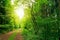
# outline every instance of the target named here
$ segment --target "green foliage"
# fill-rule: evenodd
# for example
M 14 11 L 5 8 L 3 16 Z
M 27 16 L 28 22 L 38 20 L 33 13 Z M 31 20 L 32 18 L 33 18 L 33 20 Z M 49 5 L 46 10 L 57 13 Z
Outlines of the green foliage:
M 35 2 L 32 2 L 31 0 L 27 0 L 25 1 L 25 0 L 23 0 L 21 1 L 21 0 L 19 1 L 18 0 L 15 1 L 15 5 L 10 5 L 10 1 L 8 0 L 1 4 L 1 2 L 0 3 L 3 7 L 0 7 L 0 9 L 2 9 L 2 10 L 0 10 L 0 13 L 2 15 L 2 14 L 7 15 L 8 14 L 8 16 L 3 18 L 2 16 L 0 17 L 0 22 L 3 22 L 3 20 L 6 20 L 6 22 L 5 23 L 0 23 L 1 25 L 3 24 L 4 26 L 2 26 L 0 27 L 0 32 L 3 32 L 3 31 L 6 32 L 6 31 L 10 31 L 14 29 L 19 28 L 20 25 L 22 29 L 22 34 L 24 36 L 24 40 L 58 40 L 58 38 L 60 34 L 58 32 L 60 30 L 59 28 L 60 28 L 60 14 L 59 14 L 60 12 L 59 11 L 60 10 L 60 3 L 59 3 L 60 1 L 58 2 L 58 0 L 35 0 Z M 20 21 L 20 24 L 17 24 L 15 23 L 15 18 L 16 16 L 14 15 L 14 8 L 13 8 L 14 6 L 18 6 L 18 2 L 20 2 L 20 4 L 22 4 L 25 5 L 27 8 L 25 9 L 25 17 L 22 19 L 22 21 Z M 6 25 L 4 25 L 4 24 L 7 24 L 8 25 L 8 24 L 12 26 L 6 26 Z M 32 3 L 30 4 L 30 3 Z M 7 11 L 7 10 L 9 10 Z M 7 20 L 7 19 L 9 19 Z M 1 0 L 2 1 L 2 0 Z M 5 14 L 4 14 L 5 13 Z M 15 17 L 14 16 L 15 16 Z M 58 30 L 59 29 L 59 30 Z M 14 34 L 15 35 L 15 34 Z M 59 35 L 58 35 L 59 34 Z
M 59 28 L 59 25 L 57 24 L 58 23 L 58 20 L 57 20 L 57 14 L 58 13 L 57 10 L 59 10 L 57 9 L 57 5 L 59 5 L 57 4 L 57 1 L 54 0 L 54 1 L 50 0 L 48 1 L 48 0 L 36 0 L 36 2 L 32 4 L 32 7 L 31 7 L 31 19 L 32 21 L 29 22 L 27 20 L 28 24 L 26 25 L 25 30 L 23 30 L 24 38 L 25 38 L 25 40 L 58 40 L 58 28 Z M 30 25 L 30 22 L 32 22 L 31 25 Z M 29 26 L 31 26 L 30 28 Z M 31 28 L 31 30 L 29 30 Z M 32 25 L 33 24 L 33 25 Z M 32 26 L 31 26 L 32 25 Z M 33 27 L 32 26 L 33 26 Z M 32 36 L 33 35 L 33 36 Z
M 15 26 L 13 19 L 14 21 L 14 17 L 12 17 L 13 12 L 14 14 L 14 9 L 12 5 L 11 4 L 10 0 L 0 0 L 0 33 L 5 33 L 13 30 L 18 28 L 16 26 L 16 24 Z M 15 27 L 16 27 L 17 28 L 15 28 Z

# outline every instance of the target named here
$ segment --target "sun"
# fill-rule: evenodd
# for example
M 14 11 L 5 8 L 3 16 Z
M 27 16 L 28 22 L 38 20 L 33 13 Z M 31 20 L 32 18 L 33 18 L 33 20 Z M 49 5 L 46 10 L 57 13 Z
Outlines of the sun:
M 11 4 L 14 5 L 15 0 L 11 0 Z
M 20 19 L 23 18 L 24 14 L 24 7 L 22 3 L 21 6 L 19 1 L 18 4 L 19 2 L 18 6 L 13 7 L 15 8 L 14 11 L 15 13 Z M 11 4 L 14 5 L 15 0 L 11 0 Z
M 15 10 L 16 15 L 20 18 L 20 19 L 24 17 L 24 9 L 23 5 L 19 5 L 21 6 L 18 6 Z

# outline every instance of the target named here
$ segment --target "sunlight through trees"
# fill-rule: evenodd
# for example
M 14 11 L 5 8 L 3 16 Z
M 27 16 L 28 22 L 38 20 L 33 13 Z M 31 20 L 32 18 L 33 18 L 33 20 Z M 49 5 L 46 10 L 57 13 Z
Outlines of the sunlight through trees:
M 24 7 L 25 6 L 22 5 L 18 6 L 15 10 L 16 14 L 16 16 L 17 14 L 20 19 L 24 17 Z
M 58 37 L 60 37 L 59 34 L 60 36 L 59 32 L 60 28 L 60 2 L 59 4 L 60 1 L 58 0 L 0 0 L 0 26 L 1 24 L 0 28 L 0 32 L 2 33 L 6 33 L 10 31 L 17 30 L 15 29 L 20 29 L 21 27 L 22 31 L 22 35 L 23 35 L 25 40 L 58 40 Z

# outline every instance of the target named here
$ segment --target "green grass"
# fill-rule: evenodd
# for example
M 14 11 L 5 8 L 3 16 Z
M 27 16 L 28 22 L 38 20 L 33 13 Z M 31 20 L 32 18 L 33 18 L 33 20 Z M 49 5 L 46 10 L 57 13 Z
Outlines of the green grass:
M 16 36 L 17 32 L 15 32 L 7 39 L 10 40 L 14 40 L 15 36 Z

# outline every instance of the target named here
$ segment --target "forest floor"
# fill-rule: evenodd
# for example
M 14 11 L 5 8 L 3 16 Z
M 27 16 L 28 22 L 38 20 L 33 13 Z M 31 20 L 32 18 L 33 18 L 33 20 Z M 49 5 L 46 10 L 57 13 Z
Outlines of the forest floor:
M 23 36 L 19 33 L 22 31 L 20 29 L 18 30 L 14 30 L 16 31 L 9 32 L 5 34 L 1 34 L 0 36 L 0 40 L 23 40 Z

